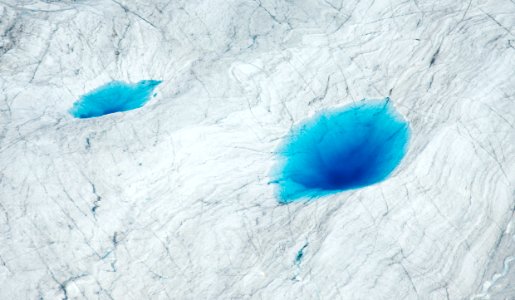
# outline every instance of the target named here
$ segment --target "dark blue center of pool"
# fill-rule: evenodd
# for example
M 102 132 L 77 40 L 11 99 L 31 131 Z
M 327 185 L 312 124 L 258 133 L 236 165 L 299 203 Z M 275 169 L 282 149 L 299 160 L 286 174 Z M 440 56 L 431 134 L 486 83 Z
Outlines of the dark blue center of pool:
M 336 110 L 323 112 L 293 129 L 287 140 L 280 148 L 281 162 L 273 172 L 274 182 L 279 185 L 278 195 L 280 203 L 288 203 L 304 197 L 313 198 L 345 190 L 363 187 L 382 181 L 398 166 L 406 152 L 409 138 L 409 128 L 407 123 L 395 110 L 388 97 L 382 100 L 363 100 Z
M 131 84 L 119 81 L 113 81 L 90 92 L 80 97 L 73 105 L 69 112 L 76 118 L 85 118 L 98 117 L 103 115 L 135 109 L 143 106 L 149 99 L 155 87 L 161 83 L 161 81 L 155 80 L 142 80 L 135 84 Z

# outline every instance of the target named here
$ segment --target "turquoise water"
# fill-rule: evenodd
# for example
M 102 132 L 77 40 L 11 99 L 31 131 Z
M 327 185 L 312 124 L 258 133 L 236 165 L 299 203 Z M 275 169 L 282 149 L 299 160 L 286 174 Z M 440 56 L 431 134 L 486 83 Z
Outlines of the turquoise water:
M 300 265 L 301 262 L 303 258 L 304 254 L 304 250 L 307 248 L 308 244 L 307 242 L 297 253 L 297 254 L 295 258 L 295 263 L 296 265 Z
M 103 115 L 131 110 L 141 107 L 147 102 L 152 94 L 155 87 L 161 83 L 161 81 L 155 80 L 143 80 L 133 84 L 118 81 L 114 81 L 100 87 L 80 97 L 69 111 L 75 118 L 87 118 L 98 117 Z
M 280 147 L 278 152 L 280 156 L 279 163 L 272 173 L 273 183 L 278 184 L 278 197 L 280 203 L 288 203 L 303 198 L 308 198 L 312 199 L 329 194 L 367 186 L 385 180 L 399 164 L 406 153 L 410 134 L 408 124 L 395 110 L 389 98 L 378 100 L 363 100 L 339 109 L 325 111 L 306 121 L 293 129 L 287 139 Z

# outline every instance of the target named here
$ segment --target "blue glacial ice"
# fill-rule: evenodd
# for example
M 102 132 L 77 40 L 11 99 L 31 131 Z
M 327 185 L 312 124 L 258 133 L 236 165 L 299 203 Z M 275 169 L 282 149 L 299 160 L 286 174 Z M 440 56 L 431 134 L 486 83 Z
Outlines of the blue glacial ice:
M 154 80 L 143 80 L 133 84 L 118 81 L 114 81 L 100 87 L 80 97 L 69 111 L 75 118 L 88 118 L 97 117 L 117 112 L 121 112 L 131 110 L 142 107 L 150 98 L 155 88 L 162 81 Z
M 342 108 L 322 112 L 293 129 L 287 139 L 279 148 L 279 163 L 272 172 L 273 182 L 278 184 L 278 199 L 280 203 L 288 203 L 303 198 L 315 199 L 322 196 L 346 190 L 364 187 L 385 180 L 399 164 L 406 153 L 410 134 L 408 123 L 395 110 L 389 98 L 378 100 L 362 100 Z

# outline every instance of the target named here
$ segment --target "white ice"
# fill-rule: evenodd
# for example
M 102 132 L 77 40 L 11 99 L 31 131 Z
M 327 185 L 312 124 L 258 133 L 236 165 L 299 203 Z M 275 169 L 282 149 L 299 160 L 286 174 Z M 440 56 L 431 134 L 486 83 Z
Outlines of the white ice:
M 294 0 L 109 0 L 1 0 L 0 5 L 0 299 L 515 299 L 515 4 L 513 0 Z M 292 127 L 322 109 L 342 106 L 363 98 L 379 98 L 390 96 L 396 109 L 410 122 L 412 137 L 407 156 L 391 178 L 379 184 L 310 201 L 279 205 L 269 175 L 277 157 L 273 153 Z M 135 82 L 146 79 L 164 80 L 156 89 L 157 95 L 141 109 L 84 120 L 75 119 L 66 112 L 81 95 L 112 80 Z M 294 259 L 306 244 L 300 263 Z

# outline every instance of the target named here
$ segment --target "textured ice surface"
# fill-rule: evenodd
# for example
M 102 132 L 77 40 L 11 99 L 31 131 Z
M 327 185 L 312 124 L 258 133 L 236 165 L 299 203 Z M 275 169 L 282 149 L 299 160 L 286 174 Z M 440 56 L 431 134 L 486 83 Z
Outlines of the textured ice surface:
M 362 187 L 379 182 L 387 177 L 400 162 L 406 152 L 409 135 L 408 125 L 395 110 L 389 99 L 379 100 L 363 100 L 342 108 L 324 111 L 295 128 L 279 152 L 283 159 L 280 166 L 274 175 L 279 186 L 279 202 L 287 203 L 304 196 L 315 197 L 344 190 Z
M 515 184 L 515 40 L 515 5 L 509 0 L 436 1 L 312 0 L 209 0 L 181 1 L 159 0 L 73 1 L 1 0 L 0 9 L 0 299 L 331 299 L 471 299 L 511 299 L 515 285 L 515 261 L 504 263 L 515 251 L 515 221 L 513 207 Z M 396 110 L 409 121 L 411 135 L 407 154 L 389 179 L 367 187 L 325 196 L 321 201 L 299 201 L 280 206 L 269 175 L 276 162 L 276 150 L 290 129 L 316 112 L 349 104 L 362 97 L 377 98 L 389 95 Z M 67 111 L 78 96 L 114 79 L 161 79 L 159 98 L 150 108 L 77 122 Z M 308 242 L 299 264 L 294 259 Z
M 118 81 L 114 81 L 100 87 L 80 97 L 80 99 L 74 103 L 70 111 L 72 115 L 78 118 L 87 118 L 96 117 L 108 114 L 136 109 L 144 105 L 149 99 L 154 89 L 162 81 L 152 80 L 143 80 L 133 84 Z

